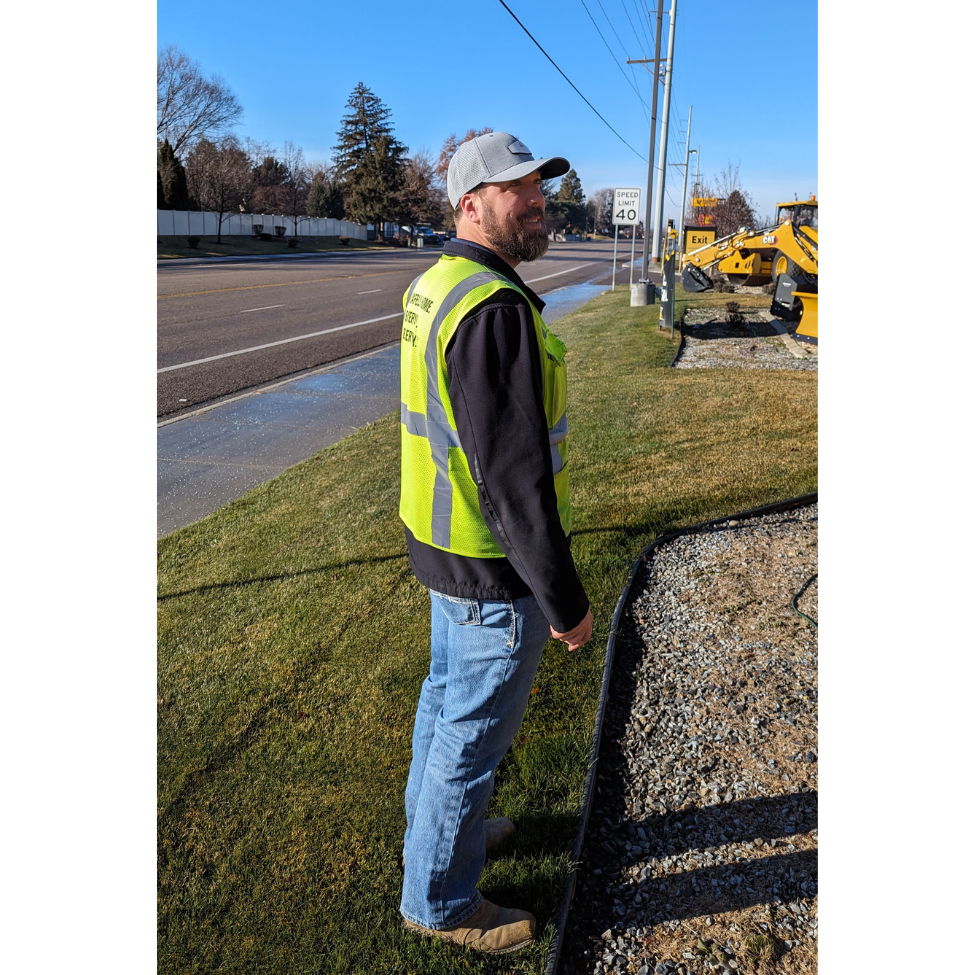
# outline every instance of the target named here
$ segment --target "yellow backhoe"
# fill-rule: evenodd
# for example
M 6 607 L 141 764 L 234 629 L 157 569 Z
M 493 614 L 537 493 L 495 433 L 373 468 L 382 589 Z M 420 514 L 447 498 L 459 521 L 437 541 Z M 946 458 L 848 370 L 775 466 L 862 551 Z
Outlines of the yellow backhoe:
M 799 322 L 796 333 L 800 337 L 818 340 L 818 203 L 814 195 L 807 200 L 777 204 L 775 226 L 757 231 L 746 228 L 685 254 L 682 264 L 681 282 L 685 290 L 692 293 L 713 289 L 713 282 L 706 272 L 713 269 L 724 274 L 732 285 L 757 286 L 772 283 L 776 285 L 771 308 L 772 314 L 784 320 Z

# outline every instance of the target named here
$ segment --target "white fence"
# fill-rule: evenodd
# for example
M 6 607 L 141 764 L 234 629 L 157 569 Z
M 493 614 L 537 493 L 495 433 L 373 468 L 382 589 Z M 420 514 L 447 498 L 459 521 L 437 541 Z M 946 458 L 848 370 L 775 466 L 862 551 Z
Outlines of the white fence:
M 218 231 L 218 214 L 213 212 L 162 210 L 157 210 L 157 236 L 215 236 Z M 275 234 L 274 226 L 286 226 L 285 236 L 293 236 L 294 226 L 293 218 L 281 215 L 230 213 L 224 215 L 220 234 L 231 236 L 252 236 L 254 225 L 261 225 L 262 232 Z M 298 234 L 305 236 L 345 236 L 361 240 L 367 240 L 367 227 L 352 222 L 330 218 L 303 217 L 298 218 Z

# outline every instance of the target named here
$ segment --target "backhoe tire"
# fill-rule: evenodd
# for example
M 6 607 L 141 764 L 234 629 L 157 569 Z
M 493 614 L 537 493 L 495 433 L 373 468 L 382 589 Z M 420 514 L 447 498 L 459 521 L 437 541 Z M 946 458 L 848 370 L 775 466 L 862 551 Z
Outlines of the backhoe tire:
M 788 273 L 796 283 L 796 290 L 800 291 L 807 290 L 815 290 L 816 278 L 807 274 L 797 263 L 789 259 Z
M 772 261 L 771 282 L 773 286 L 777 283 L 778 278 L 781 273 L 788 272 L 790 267 L 794 263 L 781 251 L 776 251 Z

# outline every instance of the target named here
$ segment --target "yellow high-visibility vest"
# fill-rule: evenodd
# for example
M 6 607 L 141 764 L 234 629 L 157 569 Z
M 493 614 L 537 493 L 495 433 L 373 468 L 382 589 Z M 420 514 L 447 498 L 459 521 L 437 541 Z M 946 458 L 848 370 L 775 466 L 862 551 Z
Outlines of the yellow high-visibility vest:
M 501 557 L 505 555 L 488 529 L 478 504 L 478 489 L 459 438 L 449 397 L 445 350 L 467 312 L 504 287 L 525 294 L 507 278 L 481 264 L 462 257 L 442 255 L 438 263 L 416 279 L 404 295 L 404 320 L 401 341 L 401 478 L 400 517 L 418 540 L 456 554 L 475 557 Z M 543 394 L 560 522 L 567 536 L 570 532 L 572 512 L 568 485 L 565 345 L 547 329 L 530 299 L 524 298 L 532 311 L 543 379 Z

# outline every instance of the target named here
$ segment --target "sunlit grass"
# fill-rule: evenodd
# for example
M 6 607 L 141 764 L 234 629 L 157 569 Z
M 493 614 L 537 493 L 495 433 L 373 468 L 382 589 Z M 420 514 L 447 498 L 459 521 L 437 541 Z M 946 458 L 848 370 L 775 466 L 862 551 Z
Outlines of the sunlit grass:
M 166 973 L 541 972 L 570 865 L 611 617 L 633 559 L 652 538 L 669 529 L 816 490 L 816 375 L 762 370 L 667 370 L 677 343 L 657 327 L 657 306 L 630 309 L 628 292 L 616 290 L 558 321 L 556 330 L 569 346 L 571 473 L 577 516 L 572 547 L 597 620 L 593 641 L 573 655 L 551 642 L 544 655 L 524 726 L 499 770 L 492 814 L 509 815 L 520 828 L 500 859 L 489 862 L 480 886 L 488 898 L 535 912 L 543 937 L 530 951 L 495 961 L 402 932 L 398 914 L 403 804 L 414 708 L 428 660 L 429 597 L 411 574 L 398 517 L 398 424 L 394 414 L 372 424 L 210 516 L 159 541 L 159 970 Z

